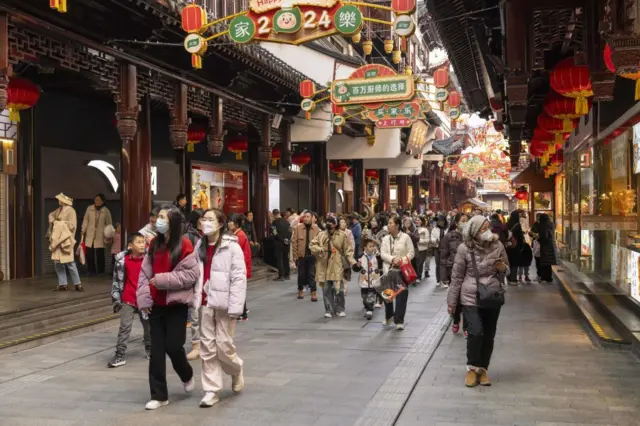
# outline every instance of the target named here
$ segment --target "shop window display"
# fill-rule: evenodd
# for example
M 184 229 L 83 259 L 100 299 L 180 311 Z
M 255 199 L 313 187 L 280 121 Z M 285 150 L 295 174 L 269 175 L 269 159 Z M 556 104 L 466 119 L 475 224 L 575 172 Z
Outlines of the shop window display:
M 198 165 L 192 167 L 192 192 L 193 208 L 199 208 L 204 209 L 215 208 L 221 209 L 225 214 L 234 213 L 242 213 L 247 210 L 248 202 L 248 176 L 246 172 L 226 169 L 204 165 Z

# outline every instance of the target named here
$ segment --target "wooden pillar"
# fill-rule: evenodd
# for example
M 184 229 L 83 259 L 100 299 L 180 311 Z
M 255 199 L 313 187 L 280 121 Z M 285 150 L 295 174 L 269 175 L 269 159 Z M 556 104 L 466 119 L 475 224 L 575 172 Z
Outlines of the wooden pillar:
M 268 176 L 271 153 L 271 147 L 270 142 L 271 136 L 271 128 L 269 116 L 264 113 L 262 123 L 262 138 L 257 149 L 257 154 L 253 196 L 252 203 L 252 210 L 254 214 L 254 220 L 257 234 L 260 240 L 266 236 L 268 227 L 269 188 L 269 180 Z
M 8 78 L 11 74 L 11 67 L 9 61 L 9 18 L 7 13 L 0 13 L 0 110 L 4 110 L 6 108 L 7 98 L 7 92 Z
M 440 181 L 439 196 L 440 200 L 439 207 L 441 210 L 445 210 L 446 206 L 445 194 L 444 185 L 444 176 L 442 172 L 442 168 L 438 167 L 437 171 Z
M 151 202 L 151 102 L 150 95 L 146 94 L 142 100 L 141 110 L 138 120 L 138 130 L 136 136 L 132 141 L 130 145 L 130 153 L 131 163 L 133 166 L 130 170 L 130 175 L 132 178 L 129 183 L 130 197 L 127 201 L 132 220 L 132 232 L 136 232 L 147 224 L 152 203 Z
M 137 201 L 134 197 L 133 179 L 132 170 L 136 165 L 132 162 L 132 141 L 136 138 L 138 117 L 137 86 L 137 71 L 136 66 L 128 63 L 122 63 L 120 67 L 119 80 L 119 90 L 116 116 L 117 120 L 117 128 L 122 141 L 120 168 L 121 168 L 121 179 L 120 192 L 122 225 L 123 233 L 121 241 L 124 246 L 130 234 L 139 230 L 136 226 L 137 218 L 134 208 Z
M 209 129 L 207 137 L 207 148 L 210 155 L 215 156 L 221 156 L 223 149 L 224 130 L 223 113 L 223 99 L 212 94 L 212 110 L 209 122 Z
M 379 201 L 379 211 L 390 211 L 390 193 L 389 176 L 388 169 L 381 169 L 379 172 L 379 186 L 380 184 L 379 193 L 380 198 Z
M 434 203 L 433 200 L 437 195 L 437 171 L 435 166 L 430 170 L 429 193 L 429 209 L 435 213 L 438 209 L 438 204 Z
M 291 157 L 292 153 L 291 142 L 291 123 L 287 122 L 288 121 L 283 121 L 283 125 L 285 126 L 285 136 L 282 144 L 281 151 L 281 156 L 280 163 L 283 168 L 287 168 L 291 166 Z
M 326 143 L 317 143 L 319 144 L 314 144 L 311 173 L 312 179 L 312 185 L 313 207 L 320 216 L 326 215 L 330 211 L 329 188 L 329 163 L 326 154 Z
M 170 128 L 170 138 L 172 146 L 175 151 L 175 160 L 179 167 L 179 192 L 186 193 L 187 167 L 185 147 L 187 143 L 188 131 L 187 86 L 183 83 L 176 83 L 175 87 L 174 106 Z
M 353 160 L 352 166 L 353 168 L 353 213 L 361 211 L 362 202 L 367 202 L 366 198 L 367 192 L 366 188 L 365 173 L 363 162 L 363 160 Z
M 408 179 L 406 175 L 396 176 L 396 180 L 398 191 L 397 190 L 398 196 L 398 209 L 403 209 L 403 210 L 407 208 L 408 192 Z
M 412 176 L 412 205 L 414 209 L 418 210 L 419 206 L 420 198 L 420 175 L 416 175 Z

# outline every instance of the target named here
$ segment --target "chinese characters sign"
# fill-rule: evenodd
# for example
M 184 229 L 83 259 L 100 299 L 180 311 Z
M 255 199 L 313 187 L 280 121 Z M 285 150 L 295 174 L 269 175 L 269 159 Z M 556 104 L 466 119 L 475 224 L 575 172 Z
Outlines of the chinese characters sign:
M 426 112 L 419 102 L 413 101 L 415 102 L 403 102 L 396 105 L 390 105 L 384 104 L 375 109 L 372 109 L 366 112 L 366 118 L 376 123 L 376 127 L 382 128 L 401 127 L 407 127 L 420 118 L 424 118 L 424 112 Z
M 349 105 L 382 102 L 394 102 L 412 99 L 415 93 L 414 82 L 410 75 L 396 75 L 394 76 L 386 76 L 361 79 L 335 80 L 331 86 L 331 101 L 337 105 Z

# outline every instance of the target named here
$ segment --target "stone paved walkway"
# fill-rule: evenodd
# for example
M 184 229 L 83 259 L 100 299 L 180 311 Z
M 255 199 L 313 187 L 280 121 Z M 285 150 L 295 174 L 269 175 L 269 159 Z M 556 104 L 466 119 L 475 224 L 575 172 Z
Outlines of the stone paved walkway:
M 465 372 L 465 337 L 447 333 L 417 385 L 396 424 L 400 426 L 497 425 L 586 425 L 640 425 L 640 362 L 630 354 L 595 348 L 570 311 L 555 286 L 534 285 L 509 290 L 507 302 L 500 316 L 495 351 L 490 371 L 494 386 L 487 388 L 466 389 L 463 384 Z

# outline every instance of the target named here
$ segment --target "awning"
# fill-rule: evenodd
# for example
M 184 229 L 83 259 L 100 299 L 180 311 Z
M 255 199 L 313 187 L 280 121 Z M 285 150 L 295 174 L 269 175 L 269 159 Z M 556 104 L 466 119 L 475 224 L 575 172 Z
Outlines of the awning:
M 458 204 L 460 205 L 465 204 L 472 204 L 476 206 L 477 207 L 484 209 L 488 209 L 490 206 L 482 201 L 478 199 L 474 198 L 470 198 Z
M 327 160 L 373 159 L 394 159 L 401 154 L 401 150 L 400 129 L 376 129 L 375 134 L 375 141 L 373 145 L 369 145 L 365 137 L 359 137 L 353 138 L 343 134 L 334 134 L 327 142 Z

